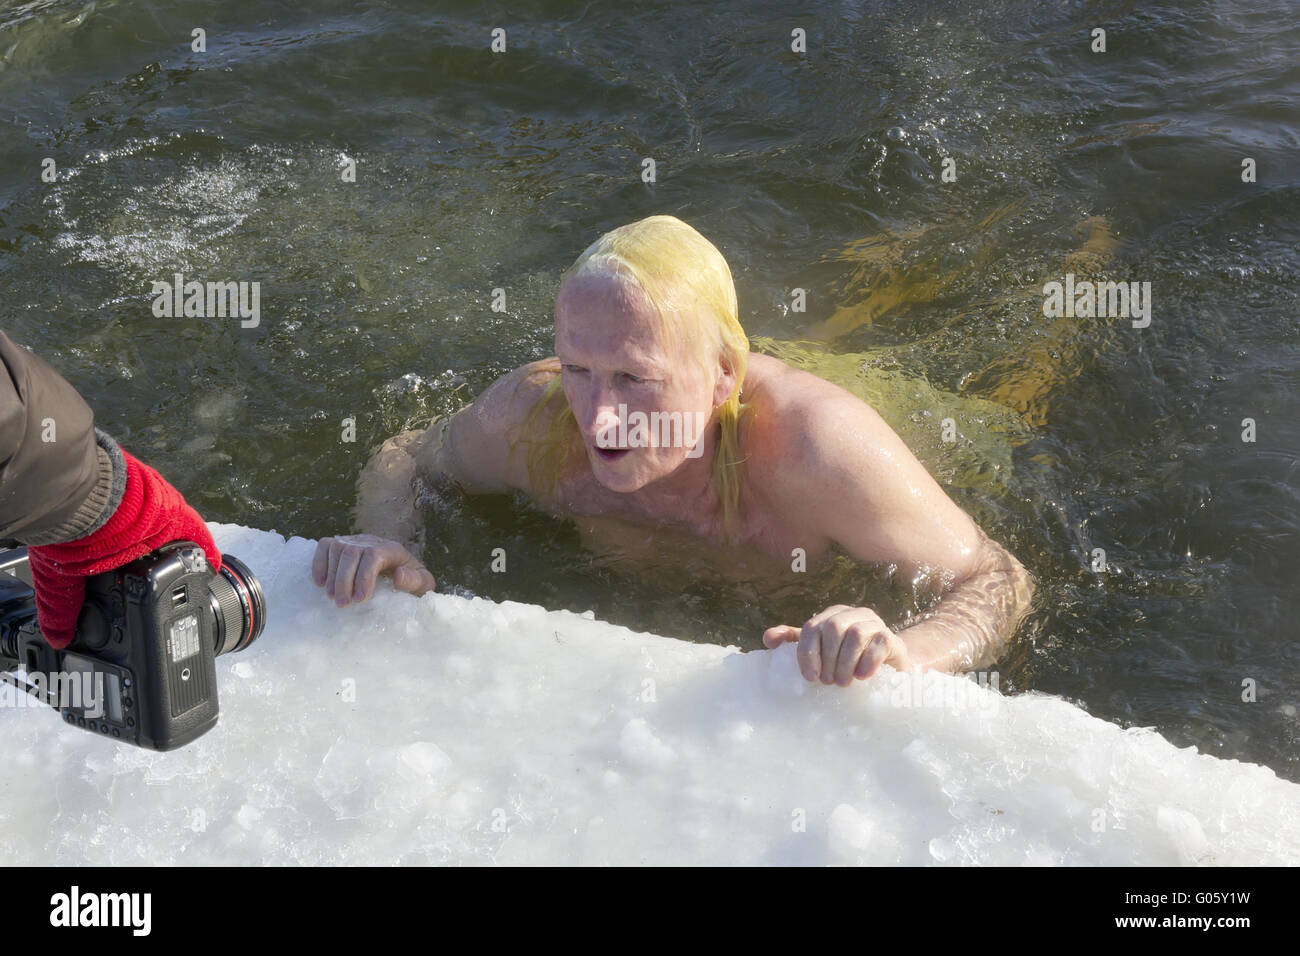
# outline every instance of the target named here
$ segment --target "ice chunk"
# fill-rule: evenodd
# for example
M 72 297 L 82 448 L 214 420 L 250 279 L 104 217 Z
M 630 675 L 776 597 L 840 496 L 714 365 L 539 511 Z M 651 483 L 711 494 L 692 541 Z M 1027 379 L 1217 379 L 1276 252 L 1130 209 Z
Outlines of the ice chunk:
M 845 689 L 806 682 L 798 672 L 794 645 L 749 653 L 629 631 L 583 615 L 442 593 L 414 598 L 384 583 L 372 600 L 340 610 L 308 578 L 314 542 L 236 526 L 212 524 L 217 545 L 245 561 L 263 583 L 269 610 L 267 630 L 251 649 L 217 659 L 221 714 L 217 727 L 182 750 L 161 754 L 118 745 L 72 727 L 47 708 L 0 708 L 0 762 L 20 770 L 6 777 L 0 862 L 7 865 L 226 864 L 875 864 L 1300 865 L 1300 788 L 1265 768 L 1178 749 L 1152 730 L 1118 728 L 1060 699 L 1038 694 L 1004 695 L 963 678 L 934 674 L 919 680 L 889 671 Z
M 667 767 L 672 763 L 676 756 L 672 748 L 661 741 L 655 734 L 646 721 L 640 718 L 635 718 L 626 724 L 620 737 L 620 747 L 623 754 L 632 764 L 645 768 L 654 769 Z
M 1156 821 L 1159 829 L 1171 838 L 1180 863 L 1186 865 L 1194 864 L 1200 861 L 1208 849 L 1208 842 L 1197 818 L 1191 813 L 1185 810 L 1163 806 L 1158 808 Z

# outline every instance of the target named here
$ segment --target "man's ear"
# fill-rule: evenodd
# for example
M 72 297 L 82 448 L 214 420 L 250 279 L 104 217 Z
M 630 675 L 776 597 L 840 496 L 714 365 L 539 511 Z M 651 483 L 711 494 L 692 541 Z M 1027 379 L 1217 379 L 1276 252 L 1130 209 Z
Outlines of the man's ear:
M 728 398 L 735 387 L 736 379 L 734 368 L 729 358 L 724 355 L 718 359 L 719 376 L 715 388 L 713 398 L 713 404 L 715 408 L 724 403 Z

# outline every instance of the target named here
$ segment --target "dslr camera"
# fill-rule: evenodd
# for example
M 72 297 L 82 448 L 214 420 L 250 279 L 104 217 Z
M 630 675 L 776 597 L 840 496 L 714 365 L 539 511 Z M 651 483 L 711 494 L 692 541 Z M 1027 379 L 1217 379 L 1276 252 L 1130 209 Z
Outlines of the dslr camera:
M 261 634 L 267 614 L 261 585 L 242 561 L 224 554 L 220 572 L 214 572 L 198 544 L 177 540 L 119 568 L 86 579 L 86 594 L 73 641 L 64 649 L 53 649 L 41 636 L 25 547 L 0 548 L 0 681 L 0 693 L 24 693 L 60 711 L 69 725 L 142 747 L 165 751 L 183 746 L 214 727 L 219 716 L 214 657 L 247 648 Z

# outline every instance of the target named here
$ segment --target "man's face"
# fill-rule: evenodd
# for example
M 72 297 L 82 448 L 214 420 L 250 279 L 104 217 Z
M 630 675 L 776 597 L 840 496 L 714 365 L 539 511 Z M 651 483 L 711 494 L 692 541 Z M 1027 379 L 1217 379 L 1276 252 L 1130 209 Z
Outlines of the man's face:
M 715 407 L 729 396 L 734 379 L 717 367 L 711 376 L 679 353 L 672 353 L 657 329 L 652 306 L 634 281 L 605 273 L 577 278 L 564 285 L 555 309 L 556 349 L 562 368 L 563 388 L 580 430 L 595 477 L 610 490 L 630 493 L 677 470 L 702 435 Z M 636 429 L 637 419 L 654 424 L 647 430 Z

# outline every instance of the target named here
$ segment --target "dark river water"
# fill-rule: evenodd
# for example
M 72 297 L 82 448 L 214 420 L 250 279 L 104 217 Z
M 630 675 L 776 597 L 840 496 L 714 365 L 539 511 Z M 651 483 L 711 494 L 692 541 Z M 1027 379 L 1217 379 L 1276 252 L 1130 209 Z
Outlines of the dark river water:
M 653 213 L 673 213 L 702 231 L 729 260 L 752 347 L 817 371 L 872 401 L 961 505 L 1038 577 L 1036 606 L 998 667 L 1003 690 L 1058 693 L 1123 726 L 1153 726 L 1178 745 L 1263 764 L 1300 781 L 1300 281 L 1296 273 L 1300 214 L 1300 20 L 1292 3 L 739 3 L 183 3 L 0 1 L 0 328 L 44 356 L 83 392 L 104 428 L 170 479 L 205 517 L 314 538 L 350 530 L 355 480 L 373 446 L 398 430 L 461 407 L 503 371 L 552 353 L 552 308 L 560 272 L 601 232 Z M 899 625 L 925 605 L 885 570 L 839 561 L 779 594 L 686 566 L 635 573 L 592 560 L 571 528 L 508 498 L 430 500 L 428 562 L 445 589 L 566 608 L 668 635 L 756 647 L 767 625 L 799 622 L 830 603 L 871 604 Z M 154 316 L 151 285 L 180 273 L 189 279 L 260 282 L 260 321 Z M 1045 317 L 1044 284 L 1067 275 L 1151 284 L 1149 326 L 1121 317 Z M 509 573 L 490 572 L 493 547 L 507 549 Z M 940 419 L 959 422 L 959 442 L 939 440 Z M 656 182 L 642 182 L 642 158 L 656 160 Z M 807 311 L 791 309 L 793 288 L 806 289 Z M 506 289 L 506 311 L 492 311 L 494 288 Z M 505 30 L 506 52 L 491 52 L 496 27 Z M 355 417 L 356 442 L 340 440 L 348 417 Z

